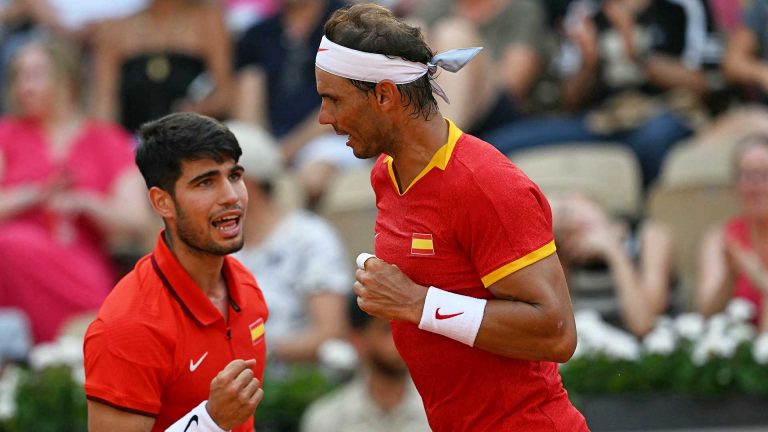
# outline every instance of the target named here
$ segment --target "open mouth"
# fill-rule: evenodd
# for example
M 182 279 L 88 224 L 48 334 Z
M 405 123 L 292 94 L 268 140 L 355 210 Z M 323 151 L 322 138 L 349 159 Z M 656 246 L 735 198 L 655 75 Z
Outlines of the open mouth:
M 225 236 L 233 236 L 239 234 L 240 229 L 241 215 L 226 215 L 215 219 L 211 222 L 212 226 Z

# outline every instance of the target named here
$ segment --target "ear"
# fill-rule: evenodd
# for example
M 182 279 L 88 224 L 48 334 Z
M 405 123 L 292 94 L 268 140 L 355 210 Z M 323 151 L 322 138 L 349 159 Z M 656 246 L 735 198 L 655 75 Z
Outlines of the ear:
M 155 186 L 149 189 L 148 195 L 154 211 L 156 213 L 164 219 L 168 219 L 175 216 L 175 207 L 172 196 L 166 191 Z
M 394 107 L 402 105 L 399 103 L 401 96 L 400 92 L 396 84 L 390 80 L 383 80 L 376 85 L 374 93 L 377 105 L 384 110 L 388 110 Z

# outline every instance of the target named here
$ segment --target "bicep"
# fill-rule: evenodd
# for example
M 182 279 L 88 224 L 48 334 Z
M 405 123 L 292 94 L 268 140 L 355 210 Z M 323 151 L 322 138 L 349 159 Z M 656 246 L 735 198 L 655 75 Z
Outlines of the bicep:
M 507 276 L 487 287 L 496 298 L 523 302 L 539 308 L 557 311 L 570 312 L 571 308 L 567 284 L 563 270 L 556 253 L 554 253 Z
M 131 413 L 113 408 L 105 404 L 89 400 L 87 401 L 88 419 L 88 432 L 150 432 L 155 422 L 154 418 L 138 414 Z

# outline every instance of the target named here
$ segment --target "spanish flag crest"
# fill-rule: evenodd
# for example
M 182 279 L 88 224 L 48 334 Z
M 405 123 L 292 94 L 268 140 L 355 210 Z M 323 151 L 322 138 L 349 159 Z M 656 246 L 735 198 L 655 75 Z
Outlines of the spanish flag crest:
M 434 248 L 433 238 L 432 234 L 417 233 L 413 233 L 412 236 L 411 255 L 435 255 Z
M 260 318 L 249 325 L 250 333 L 253 345 L 257 345 L 259 343 L 263 341 L 265 332 L 264 322 L 262 318 Z

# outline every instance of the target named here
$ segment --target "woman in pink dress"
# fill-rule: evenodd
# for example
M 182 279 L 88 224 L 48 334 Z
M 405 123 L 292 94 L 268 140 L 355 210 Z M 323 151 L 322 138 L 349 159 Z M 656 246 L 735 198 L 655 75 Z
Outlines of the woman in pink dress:
M 761 332 L 768 332 L 768 312 L 765 307 L 768 297 L 768 136 L 753 136 L 742 142 L 735 153 L 735 178 L 741 206 L 741 214 L 711 231 L 703 241 L 700 268 L 699 290 L 697 298 L 698 310 L 707 316 L 722 311 L 729 300 L 734 297 L 742 298 L 751 302 L 756 308 L 755 323 Z
M 131 137 L 116 125 L 96 122 L 84 118 L 78 102 L 80 62 L 75 49 L 58 40 L 37 40 L 22 47 L 12 59 L 10 74 L 10 108 L 13 115 L 0 121 L 0 306 L 18 307 L 29 315 L 36 343 L 54 338 L 62 322 L 77 314 L 97 309 L 116 279 L 108 248 L 108 241 L 111 235 L 135 235 L 149 222 L 141 178 L 133 162 Z

